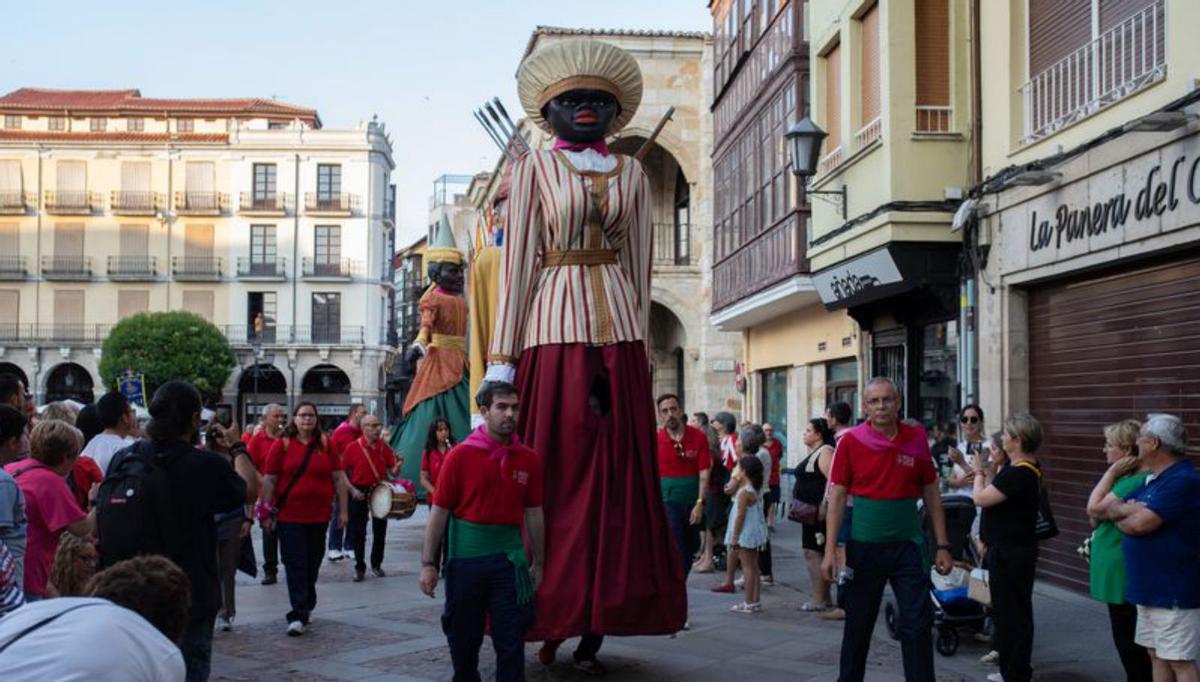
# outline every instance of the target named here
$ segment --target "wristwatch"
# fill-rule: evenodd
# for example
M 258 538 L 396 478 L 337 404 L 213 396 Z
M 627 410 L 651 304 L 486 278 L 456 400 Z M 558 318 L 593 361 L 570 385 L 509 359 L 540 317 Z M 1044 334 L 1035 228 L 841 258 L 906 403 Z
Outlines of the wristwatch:
M 941 551 L 943 550 L 948 552 L 951 551 L 951 546 L 947 544 L 939 544 L 941 545 L 937 545 L 937 550 Z

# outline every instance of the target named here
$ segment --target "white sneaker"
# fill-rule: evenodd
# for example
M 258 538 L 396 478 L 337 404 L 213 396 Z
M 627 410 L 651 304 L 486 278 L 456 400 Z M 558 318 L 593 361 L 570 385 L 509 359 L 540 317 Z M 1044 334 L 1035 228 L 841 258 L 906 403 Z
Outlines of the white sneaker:
M 332 562 L 341 561 L 344 557 L 344 553 L 340 550 L 332 549 L 327 552 L 327 559 Z
M 993 650 L 980 658 L 980 662 L 986 665 L 998 665 L 999 654 L 997 650 Z
M 227 618 L 222 615 L 218 615 L 217 620 L 218 629 L 224 632 L 228 632 L 232 630 L 233 624 L 233 618 Z
M 739 589 L 744 587 L 745 579 L 742 576 L 734 580 L 734 587 Z
M 1003 677 L 1001 673 L 997 672 L 996 673 L 992 673 L 988 675 L 986 679 L 990 682 L 1003 682 Z
M 289 622 L 287 628 L 287 635 L 294 637 L 304 634 L 305 628 L 302 622 L 297 620 Z
M 761 579 L 761 585 L 765 586 L 770 587 L 775 585 L 775 580 L 774 582 L 773 576 L 763 576 Z

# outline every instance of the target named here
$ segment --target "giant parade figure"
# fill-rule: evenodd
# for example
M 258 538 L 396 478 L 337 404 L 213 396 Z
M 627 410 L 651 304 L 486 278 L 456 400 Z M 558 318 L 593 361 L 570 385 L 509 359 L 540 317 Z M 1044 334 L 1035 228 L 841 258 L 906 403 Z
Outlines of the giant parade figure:
M 392 438 L 391 446 L 404 458 L 400 477 L 412 481 L 419 480 L 421 463 L 430 425 L 440 416 L 449 420 L 453 439 L 460 443 L 470 432 L 470 413 L 466 356 L 467 306 L 464 296 L 464 257 L 455 244 L 450 227 L 443 218 L 436 228 L 433 245 L 425 254 L 428 275 L 432 283 L 419 302 L 419 332 L 405 356 L 405 361 L 418 366 L 403 406 L 402 420 Z
M 545 641 L 538 658 L 549 665 L 564 638 L 584 637 L 574 655 L 578 667 L 602 673 L 596 654 L 605 635 L 662 635 L 682 630 L 686 613 L 684 572 L 670 535 L 661 496 L 654 445 L 655 417 L 646 343 L 651 299 L 652 237 L 650 180 L 635 158 L 611 154 L 604 140 L 630 123 L 642 98 L 642 75 L 635 59 L 621 48 L 596 40 L 568 40 L 539 49 L 525 59 L 518 73 L 519 98 L 530 121 L 557 137 L 553 150 L 531 151 L 514 163 L 500 266 L 497 309 L 484 381 L 508 381 L 518 385 L 521 402 L 519 432 L 524 443 L 542 456 L 545 476 L 546 565 L 535 601 L 536 618 L 528 639 Z

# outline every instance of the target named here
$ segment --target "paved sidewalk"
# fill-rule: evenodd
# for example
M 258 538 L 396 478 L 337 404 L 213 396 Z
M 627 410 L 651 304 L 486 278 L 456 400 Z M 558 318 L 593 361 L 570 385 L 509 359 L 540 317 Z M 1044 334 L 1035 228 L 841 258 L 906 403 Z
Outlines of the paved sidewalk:
M 319 601 L 309 633 L 296 639 L 285 636 L 283 615 L 288 609 L 285 584 L 264 587 L 239 573 L 236 629 L 215 635 L 213 680 L 309 680 L 406 681 L 451 679 L 451 664 L 440 627 L 441 597 L 431 600 L 420 593 L 416 578 L 425 513 L 423 508 L 412 519 L 390 523 L 385 577 L 352 583 L 353 560 L 324 564 L 318 586 Z M 601 653 L 611 681 L 648 680 L 728 681 L 735 678 L 796 681 L 836 679 L 841 627 L 796 610 L 806 598 L 807 575 L 799 554 L 799 526 L 783 520 L 773 540 L 776 586 L 762 591 L 766 612 L 752 616 L 729 612 L 735 596 L 709 593 L 712 575 L 692 575 L 689 584 L 691 630 L 674 637 L 608 638 Z M 1039 588 L 1034 600 L 1038 634 L 1033 655 L 1038 680 L 1058 682 L 1121 679 L 1120 667 L 1111 643 L 1107 614 L 1102 606 L 1054 588 Z M 939 681 L 982 680 L 997 669 L 977 663 L 988 648 L 964 635 L 962 646 L 953 658 L 934 654 Z M 888 638 L 881 619 L 872 648 L 868 680 L 903 681 L 899 644 Z M 594 679 L 561 662 L 547 670 L 534 660 L 537 644 L 528 645 L 527 678 L 533 681 Z M 495 669 L 487 638 L 480 656 L 483 679 L 491 679 Z M 559 657 L 569 661 L 573 643 L 566 642 Z

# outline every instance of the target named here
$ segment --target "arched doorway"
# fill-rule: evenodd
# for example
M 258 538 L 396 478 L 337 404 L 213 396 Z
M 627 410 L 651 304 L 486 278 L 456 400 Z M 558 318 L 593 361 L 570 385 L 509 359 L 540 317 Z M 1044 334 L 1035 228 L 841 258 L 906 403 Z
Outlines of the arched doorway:
M 238 404 L 237 411 L 240 416 L 239 423 L 246 425 L 254 423 L 261 414 L 264 407 L 269 404 L 274 403 L 286 406 L 288 401 L 286 379 L 282 371 L 270 364 L 256 364 L 243 369 L 238 384 Z
M 91 404 L 94 400 L 94 383 L 91 375 L 86 369 L 75 363 L 66 362 L 55 366 L 48 374 L 44 399 L 44 404 L 69 399 L 85 404 Z
M 692 243 L 690 215 L 690 184 L 677 159 L 671 152 L 655 143 L 650 148 L 643 158 L 642 163 L 650 182 L 653 199 L 651 212 L 654 229 L 654 264 L 656 268 L 694 265 L 697 255 Z M 613 152 L 632 155 L 644 144 L 645 138 L 635 135 L 615 139 L 610 147 Z
M 686 332 L 677 315 L 663 304 L 653 300 L 651 304 L 649 339 L 653 389 L 656 396 L 665 393 L 673 393 L 679 396 L 682 403 L 686 406 L 685 385 L 685 360 Z
M 0 374 L 10 374 L 19 378 L 24 385 L 27 391 L 31 391 L 32 387 L 30 386 L 28 378 L 25 372 L 16 364 L 5 362 L 0 362 Z
M 311 401 L 317 405 L 323 429 L 330 430 L 346 418 L 350 402 L 351 383 L 347 374 L 336 365 L 322 364 L 309 369 L 302 378 L 301 387 L 301 399 Z

